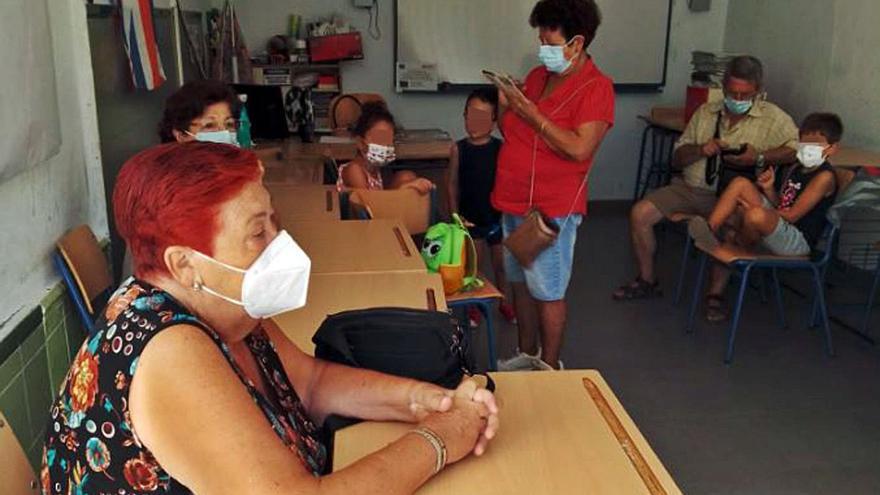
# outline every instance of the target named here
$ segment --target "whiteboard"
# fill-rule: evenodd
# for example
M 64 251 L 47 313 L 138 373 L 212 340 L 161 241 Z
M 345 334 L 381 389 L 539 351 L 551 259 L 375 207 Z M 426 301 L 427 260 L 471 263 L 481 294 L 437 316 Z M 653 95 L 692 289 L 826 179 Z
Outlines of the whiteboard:
M 3 88 L 0 93 L 0 183 L 27 169 L 45 161 L 59 152 L 61 141 L 53 52 L 48 13 L 48 0 L 0 0 L 0 61 L 4 63 Z
M 396 63 L 436 64 L 440 81 L 455 85 L 486 84 L 479 71 L 485 68 L 504 71 L 519 77 L 537 65 L 538 31 L 529 26 L 528 18 L 537 0 L 396 0 Z M 619 85 L 662 86 L 665 82 L 666 57 L 672 0 L 597 0 L 602 14 L 602 22 L 588 51 L 594 58 L 599 68 Z

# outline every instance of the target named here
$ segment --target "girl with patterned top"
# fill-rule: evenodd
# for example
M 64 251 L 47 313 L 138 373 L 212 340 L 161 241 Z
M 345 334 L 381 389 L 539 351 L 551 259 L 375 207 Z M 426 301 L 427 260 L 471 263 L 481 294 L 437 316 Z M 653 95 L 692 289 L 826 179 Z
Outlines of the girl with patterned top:
M 305 305 L 310 261 L 289 235 L 275 228 L 269 195 L 261 183 L 261 169 L 254 153 L 223 144 L 173 143 L 146 150 L 128 161 L 119 175 L 113 199 L 117 227 L 133 252 L 136 274 L 117 290 L 76 356 L 49 414 L 41 477 L 43 494 L 183 494 L 350 493 L 353 487 L 366 492 L 411 493 L 447 463 L 457 461 L 472 452 L 481 455 L 499 425 L 493 394 L 468 381 L 453 392 L 430 384 L 332 364 L 305 355 L 266 318 Z M 321 423 L 329 414 L 417 423 L 416 430 L 343 470 L 328 475 L 327 448 L 321 442 Z
M 383 190 L 382 169 L 396 159 L 394 139 L 396 129 L 394 118 L 383 102 L 371 102 L 363 105 L 362 112 L 355 125 L 353 131 L 357 146 L 357 156 L 351 161 L 338 168 L 337 190 L 341 192 L 350 189 Z M 412 188 L 425 195 L 434 188 L 434 184 L 427 179 L 419 177 L 411 171 L 395 172 L 388 189 Z

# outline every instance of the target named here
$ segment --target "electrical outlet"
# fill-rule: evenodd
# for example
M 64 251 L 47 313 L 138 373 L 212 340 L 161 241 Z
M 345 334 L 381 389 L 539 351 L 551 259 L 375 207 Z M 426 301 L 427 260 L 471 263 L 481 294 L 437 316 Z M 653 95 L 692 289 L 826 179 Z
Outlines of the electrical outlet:
M 353 0 L 353 3 L 356 8 L 372 8 L 374 4 L 374 0 Z

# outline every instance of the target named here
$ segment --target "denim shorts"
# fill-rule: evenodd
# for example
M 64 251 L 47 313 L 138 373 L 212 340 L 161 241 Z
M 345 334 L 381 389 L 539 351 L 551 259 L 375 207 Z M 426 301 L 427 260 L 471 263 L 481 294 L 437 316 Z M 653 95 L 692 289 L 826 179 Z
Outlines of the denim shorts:
M 775 255 L 780 256 L 808 256 L 811 252 L 811 248 L 803 233 L 795 226 L 784 219 L 780 216 L 773 232 L 762 239 L 762 245 Z M 766 197 L 762 197 L 762 201 L 765 208 L 774 208 Z
M 505 247 L 504 252 L 504 266 L 508 282 L 519 283 L 525 282 L 532 297 L 540 301 L 556 301 L 564 299 L 571 275 L 577 230 L 582 221 L 582 214 L 573 214 L 567 217 L 558 217 L 553 219 L 561 229 L 556 242 L 540 253 L 533 263 L 530 268 L 523 268 Z M 523 222 L 524 217 L 504 213 L 501 221 L 505 239 Z

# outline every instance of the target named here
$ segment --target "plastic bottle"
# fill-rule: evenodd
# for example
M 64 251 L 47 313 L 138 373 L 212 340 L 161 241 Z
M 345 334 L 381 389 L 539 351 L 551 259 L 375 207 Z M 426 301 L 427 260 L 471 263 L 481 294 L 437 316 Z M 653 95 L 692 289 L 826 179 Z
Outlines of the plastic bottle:
M 239 94 L 238 97 L 241 103 L 241 108 L 237 131 L 237 139 L 241 148 L 251 148 L 253 144 L 251 136 L 251 123 L 246 109 L 247 95 L 245 94 Z

